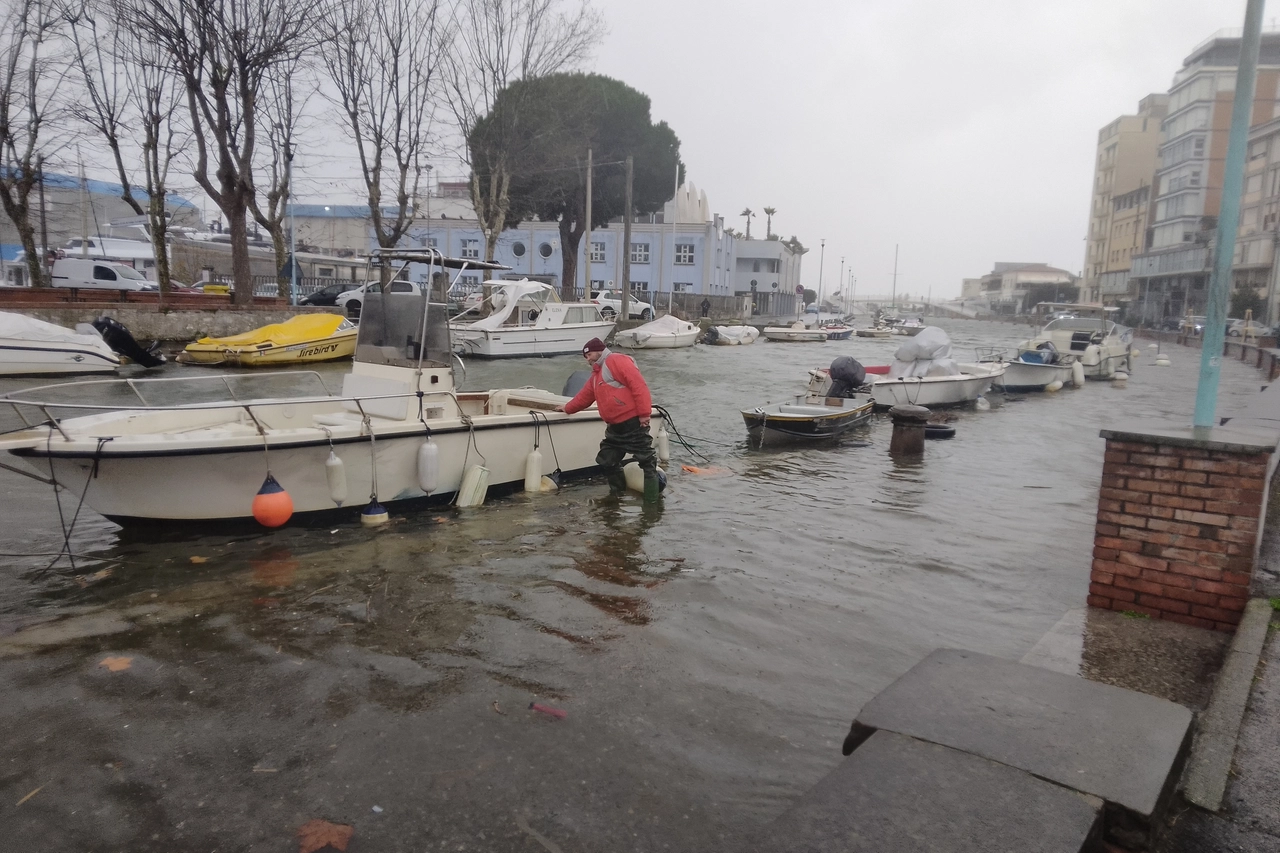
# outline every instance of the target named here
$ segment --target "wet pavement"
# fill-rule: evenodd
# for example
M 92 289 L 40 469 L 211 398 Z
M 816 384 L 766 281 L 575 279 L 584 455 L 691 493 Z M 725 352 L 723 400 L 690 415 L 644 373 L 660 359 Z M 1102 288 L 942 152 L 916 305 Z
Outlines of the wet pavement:
M 1103 443 L 1097 431 L 1115 416 L 1182 417 L 1194 399 L 1190 355 L 1173 371 L 1140 365 L 1125 390 L 1099 384 L 1050 397 L 998 399 L 990 410 L 956 412 L 957 438 L 930 445 L 922 464 L 897 464 L 887 458 L 888 423 L 881 420 L 839 447 L 748 452 L 739 410 L 801 390 L 805 370 L 847 352 L 873 364 L 894 347 L 871 341 L 640 353 L 640 366 L 690 442 L 709 459 L 677 456 L 705 473 L 675 470 L 661 510 L 607 500 L 602 483 L 576 484 L 555 495 L 497 500 L 476 511 L 441 510 L 370 531 L 356 525 L 233 534 L 125 532 L 85 511 L 67 540 L 78 559 L 49 566 L 75 501 L 54 502 L 46 487 L 0 471 L 7 520 L 0 584 L 0 819 L 15 850 L 291 850 L 298 827 L 317 817 L 356 828 L 349 850 L 735 850 L 840 762 L 840 742 L 860 705 L 937 646 L 958 647 L 1018 660 L 1084 601 Z M 1200 708 L 1223 651 L 1221 635 L 1109 614 L 1085 613 L 1076 631 L 1084 674 Z M 556 389 L 581 360 L 551 359 L 530 364 L 469 365 L 468 386 L 531 384 Z M 948 328 L 959 347 L 1015 341 L 1024 329 L 958 320 Z M 1226 364 L 1223 400 L 1257 391 L 1253 370 Z M 566 712 L 562 718 L 528 708 L 532 702 Z

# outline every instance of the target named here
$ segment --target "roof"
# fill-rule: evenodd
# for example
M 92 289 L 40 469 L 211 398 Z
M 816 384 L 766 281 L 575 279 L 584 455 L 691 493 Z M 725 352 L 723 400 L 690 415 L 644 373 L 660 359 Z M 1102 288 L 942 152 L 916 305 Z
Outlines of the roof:
M 69 190 L 79 190 L 83 186 L 79 177 L 46 171 L 44 175 L 44 185 L 49 188 Z M 120 197 L 124 189 L 121 184 L 91 179 L 86 179 L 83 183 L 84 189 L 90 194 Z M 166 204 L 171 206 L 196 209 L 196 205 L 182 197 L 171 193 L 166 195 Z M 143 188 L 133 187 L 131 195 L 138 200 L 146 200 L 148 196 Z

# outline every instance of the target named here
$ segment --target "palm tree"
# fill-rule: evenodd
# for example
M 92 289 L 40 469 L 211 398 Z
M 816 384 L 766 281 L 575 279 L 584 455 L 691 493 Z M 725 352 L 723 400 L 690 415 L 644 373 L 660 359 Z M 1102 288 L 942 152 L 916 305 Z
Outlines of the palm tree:
M 771 217 L 776 214 L 776 208 L 770 207 L 766 207 L 762 209 L 767 218 L 766 233 L 766 239 L 772 240 L 775 236 L 772 231 L 771 226 Z
M 750 239 L 750 226 L 751 218 L 755 216 L 754 212 L 749 208 L 745 208 L 743 212 L 740 214 L 746 218 L 746 239 Z

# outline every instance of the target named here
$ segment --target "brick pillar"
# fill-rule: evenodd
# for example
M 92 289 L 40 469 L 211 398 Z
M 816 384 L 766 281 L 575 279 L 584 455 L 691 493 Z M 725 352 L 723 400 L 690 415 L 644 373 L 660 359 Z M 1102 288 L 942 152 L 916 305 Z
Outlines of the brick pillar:
M 1100 608 L 1136 612 L 1200 627 L 1234 631 L 1248 599 L 1257 554 L 1276 438 L 1271 432 L 1226 426 L 1198 432 L 1189 427 L 1138 431 L 1102 430 L 1107 444 L 1100 492 L 1088 604 Z

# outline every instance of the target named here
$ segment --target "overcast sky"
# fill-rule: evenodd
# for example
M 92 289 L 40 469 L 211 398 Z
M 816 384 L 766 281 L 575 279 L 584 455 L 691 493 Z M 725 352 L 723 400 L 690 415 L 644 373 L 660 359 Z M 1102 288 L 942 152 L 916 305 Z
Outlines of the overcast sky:
M 958 296 L 963 278 L 982 276 L 998 261 L 1044 262 L 1078 274 L 1083 263 L 1097 131 L 1153 92 L 1166 92 L 1187 53 L 1220 29 L 1243 27 L 1245 0 L 969 0 L 741 0 L 731 3 L 702 0 L 591 0 L 604 14 L 609 32 L 588 69 L 618 78 L 651 97 L 653 119 L 668 121 L 680 139 L 688 176 L 732 227 L 744 231 L 743 207 L 757 211 L 751 234 L 764 236 L 763 206 L 776 207 L 775 233 L 796 236 L 813 251 L 804 260 L 803 282 L 816 290 L 821 266 L 824 292 L 838 288 L 842 256 L 861 297 L 891 292 L 895 244 L 900 247 L 897 293 Z M 299 203 L 362 202 L 352 150 L 325 117 L 302 129 L 296 176 Z M 175 188 L 203 204 L 210 220 L 218 215 L 187 175 L 174 175 Z M 436 177 L 464 177 L 464 166 L 437 156 Z M 95 176 L 111 179 L 106 158 L 87 158 Z
M 965 4 L 940 0 L 741 0 L 732 4 L 679 0 L 597 0 L 611 30 L 596 58 L 594 70 L 622 80 L 651 96 L 653 118 L 667 121 L 677 133 L 690 179 L 735 229 L 744 230 L 743 208 L 775 207 L 774 231 L 813 248 L 804 263 L 804 283 L 817 287 L 820 240 L 825 238 L 824 291 L 834 289 L 843 255 L 861 294 L 890 292 L 895 244 L 900 245 L 898 293 L 958 296 L 962 278 L 982 276 L 997 261 L 1044 262 L 1077 273 L 1082 269 L 1097 131 L 1153 92 L 1166 92 L 1187 53 L 1219 29 L 1243 27 L 1245 0 L 974 0 Z M 764 234 L 764 216 L 752 223 L 752 236 Z

